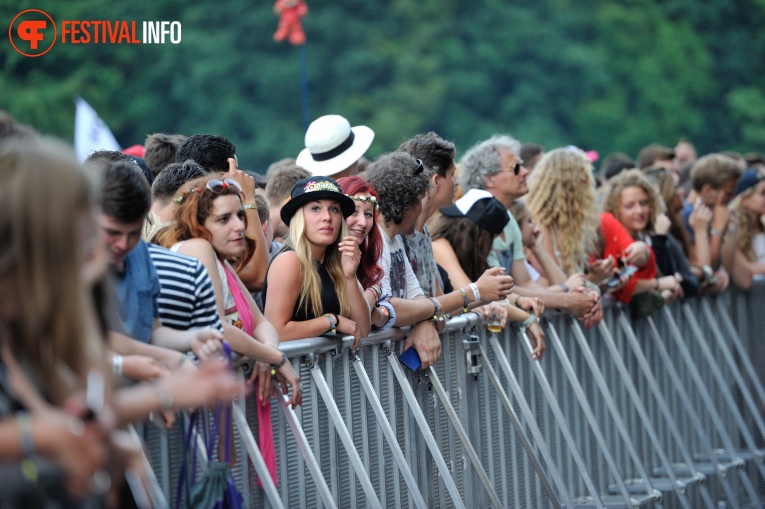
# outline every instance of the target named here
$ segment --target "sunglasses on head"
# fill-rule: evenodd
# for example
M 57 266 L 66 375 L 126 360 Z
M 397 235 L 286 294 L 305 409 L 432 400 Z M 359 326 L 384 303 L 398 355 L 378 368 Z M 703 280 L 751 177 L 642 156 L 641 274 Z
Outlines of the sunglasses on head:
M 242 189 L 238 182 L 232 179 L 227 178 L 223 180 L 213 179 L 207 182 L 206 189 L 211 191 L 217 194 L 221 193 L 225 190 L 230 186 L 237 190 L 237 191 L 241 193 Z
M 414 171 L 413 174 L 414 176 L 418 175 L 423 172 L 424 168 L 424 165 L 421 159 L 416 159 L 416 161 L 418 165 Z
M 235 180 L 226 178 L 225 180 L 213 179 L 208 181 L 204 189 L 198 187 L 184 191 L 181 195 L 174 200 L 176 206 L 180 205 L 188 194 L 195 192 L 200 193 L 205 190 L 209 190 L 215 194 L 220 194 L 229 187 L 234 188 L 238 193 L 242 193 L 242 188 Z

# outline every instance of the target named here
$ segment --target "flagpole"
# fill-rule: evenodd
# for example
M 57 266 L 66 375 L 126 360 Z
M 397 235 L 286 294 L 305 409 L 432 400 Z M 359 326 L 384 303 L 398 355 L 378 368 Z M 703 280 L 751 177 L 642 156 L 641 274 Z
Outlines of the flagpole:
M 302 112 L 304 132 L 308 129 L 310 122 L 309 92 L 309 88 L 307 72 L 307 67 L 306 44 L 298 46 L 300 71 L 300 81 Z

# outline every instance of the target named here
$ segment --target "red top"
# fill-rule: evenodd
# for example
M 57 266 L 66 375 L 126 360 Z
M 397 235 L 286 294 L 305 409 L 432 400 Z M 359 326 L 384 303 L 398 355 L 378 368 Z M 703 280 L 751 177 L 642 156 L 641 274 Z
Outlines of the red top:
M 601 225 L 601 231 L 604 243 L 602 259 L 612 255 L 617 262 L 625 256 L 625 251 L 634 241 L 625 228 L 611 213 L 605 212 L 600 215 Z M 648 246 L 650 257 L 649 261 L 644 267 L 640 268 L 625 286 L 618 291 L 614 292 L 614 296 L 621 302 L 625 304 L 629 303 L 634 293 L 639 279 L 654 279 L 657 275 L 656 261 L 654 251 Z M 592 257 L 591 264 L 596 260 Z

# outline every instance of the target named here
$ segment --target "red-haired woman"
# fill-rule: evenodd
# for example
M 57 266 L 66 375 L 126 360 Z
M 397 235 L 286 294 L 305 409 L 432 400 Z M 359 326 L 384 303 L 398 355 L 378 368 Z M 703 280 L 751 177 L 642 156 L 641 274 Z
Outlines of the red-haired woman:
M 355 212 L 346 218 L 346 226 L 358 244 L 361 252 L 361 259 L 356 273 L 359 281 L 364 289 L 364 295 L 371 310 L 371 324 L 377 327 L 383 327 L 390 321 L 391 325 L 395 321 L 390 319 L 392 307 L 386 297 L 382 294 L 381 283 L 384 272 L 378 261 L 382 253 L 383 241 L 379 230 L 376 226 L 377 216 L 377 193 L 367 181 L 358 176 L 340 178 L 338 182 L 344 194 L 353 200 L 356 206 Z
M 289 383 L 293 390 L 290 402 L 294 407 L 302 402 L 302 389 L 299 379 L 292 366 L 278 349 L 279 339 L 275 328 L 261 313 L 231 264 L 245 265 L 254 254 L 254 246 L 245 235 L 247 219 L 244 213 L 242 191 L 238 183 L 231 179 L 220 180 L 202 177 L 186 183 L 176 194 L 174 221 L 155 236 L 155 241 L 163 246 L 199 259 L 208 270 L 215 290 L 216 304 L 224 329 L 224 338 L 230 343 L 233 350 L 257 361 L 270 364 L 276 371 L 278 378 Z M 258 395 L 264 403 L 271 395 L 271 378 L 267 364 L 259 365 L 253 374 L 260 379 Z

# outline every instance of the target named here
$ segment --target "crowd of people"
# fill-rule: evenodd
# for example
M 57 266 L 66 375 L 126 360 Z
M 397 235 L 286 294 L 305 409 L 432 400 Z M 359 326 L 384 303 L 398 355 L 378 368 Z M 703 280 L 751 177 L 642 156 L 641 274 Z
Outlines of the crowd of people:
M 226 344 L 244 360 L 247 381 L 264 409 L 279 387 L 293 408 L 302 403 L 302 384 L 279 342 L 333 334 L 352 336 L 354 349 L 375 330 L 409 326 L 403 350 L 413 349 L 422 370 L 440 361 L 441 333 L 449 317 L 475 311 L 497 323 L 518 322 L 533 344 L 532 362 L 545 354 L 545 336 L 538 319 L 549 309 L 570 313 L 589 328 L 600 323 L 606 301 L 629 304 L 636 320 L 679 298 L 725 291 L 730 282 L 747 291 L 756 275 L 765 274 L 765 157 L 728 152 L 697 157 L 694 146 L 683 139 L 674 149 L 650 144 L 633 160 L 625 154 L 611 154 L 594 170 L 597 154 L 571 146 L 550 150 L 500 134 L 479 142 L 458 157 L 455 145 L 432 132 L 418 135 L 370 162 L 365 157 L 375 132 L 335 114 L 322 117 L 310 124 L 301 154 L 273 163 L 264 174 L 239 168 L 235 144 L 220 136 L 151 134 L 137 154 L 96 150 L 84 165 L 77 162 L 71 148 L 43 136 L 0 111 L 0 466 L 0 478 L 16 482 L 17 489 L 0 495 L 0 502 L 37 504 L 47 497 L 68 501 L 65 506 L 91 499 L 116 507 L 125 495 L 125 469 L 140 471 L 139 444 L 123 431 L 125 423 L 145 420 L 150 414 L 171 426 L 178 411 L 229 402 L 243 391 L 222 356 Z

